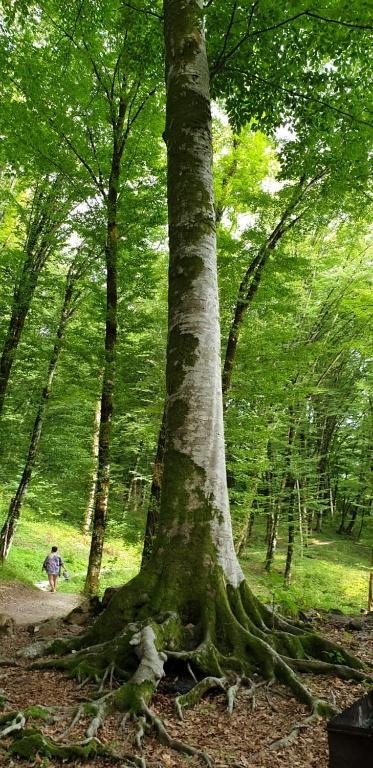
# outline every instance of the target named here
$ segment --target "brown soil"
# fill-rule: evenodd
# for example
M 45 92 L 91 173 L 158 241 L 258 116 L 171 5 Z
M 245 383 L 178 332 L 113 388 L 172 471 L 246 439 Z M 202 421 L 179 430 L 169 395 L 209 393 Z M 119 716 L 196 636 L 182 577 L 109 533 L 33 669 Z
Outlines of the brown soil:
M 277 685 L 268 690 L 258 688 L 254 709 L 244 687 L 239 693 L 233 715 L 228 716 L 225 698 L 220 694 L 207 696 L 192 710 L 186 711 L 182 723 L 176 718 L 174 704 L 175 694 L 166 693 L 166 686 L 161 686 L 152 706 L 163 719 L 171 735 L 207 751 L 213 759 L 213 768 L 328 768 L 328 752 L 326 722 L 321 719 L 302 731 L 294 744 L 276 753 L 269 749 L 272 742 L 287 735 L 294 724 L 304 719 L 308 713 L 282 686 Z M 2 680 L 0 686 L 5 689 L 9 700 L 6 708 L 13 709 L 39 703 L 47 705 L 76 705 L 83 700 L 97 697 L 97 686 L 89 685 L 83 688 L 60 672 L 28 670 L 28 662 L 22 660 L 17 667 L 1 668 Z M 329 700 L 334 699 L 338 707 L 345 708 L 362 695 L 366 689 L 363 685 L 328 677 L 307 675 L 302 678 L 314 693 Z M 371 661 L 372 631 L 352 632 L 328 622 L 319 620 L 318 627 L 323 634 L 364 659 Z M 198 760 L 184 757 L 161 745 L 151 734 L 145 741 L 144 752 L 148 768 L 196 768 L 202 765 Z M 111 715 L 99 732 L 99 738 L 120 756 L 121 751 L 134 752 L 133 738 L 134 730 L 130 723 L 123 732 L 120 726 L 121 716 Z M 20 628 L 14 636 L 3 639 L 1 653 L 3 658 L 13 658 L 17 649 L 30 643 L 30 637 L 25 628 Z M 58 740 L 66 727 L 66 721 L 44 726 L 43 731 Z M 0 746 L 0 766 L 26 768 L 27 763 L 18 759 L 11 762 Z M 88 720 L 83 721 L 74 727 L 68 738 L 77 741 L 83 739 Z M 109 768 L 111 760 L 98 759 L 85 763 L 85 768 Z M 57 761 L 44 761 L 39 759 L 32 765 L 56 768 L 60 765 Z M 72 631 L 64 624 L 63 629 L 57 630 L 59 635 Z M 68 768 L 80 765 L 75 761 L 63 763 Z
M 19 583 L 13 582 L 0 582 L 0 614 L 6 614 L 12 618 L 18 625 L 25 625 L 40 622 L 50 618 L 58 618 L 66 615 L 83 600 L 79 595 L 59 593 L 52 593 Z

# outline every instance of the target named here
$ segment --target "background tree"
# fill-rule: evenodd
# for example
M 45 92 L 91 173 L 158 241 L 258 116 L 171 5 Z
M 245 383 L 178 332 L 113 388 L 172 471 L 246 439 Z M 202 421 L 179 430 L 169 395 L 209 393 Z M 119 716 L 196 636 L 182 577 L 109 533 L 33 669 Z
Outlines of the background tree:
M 64 294 L 60 317 L 56 333 L 56 338 L 49 362 L 46 382 L 41 393 L 40 400 L 32 429 L 28 451 L 25 463 L 15 496 L 12 498 L 7 515 L 0 533 L 0 560 L 4 561 L 8 556 L 14 537 L 21 513 L 23 501 L 28 489 L 37 455 L 42 432 L 44 418 L 51 392 L 52 386 L 66 331 L 67 324 L 76 310 L 76 283 L 81 275 L 81 266 L 76 261 L 70 267 L 67 274 Z

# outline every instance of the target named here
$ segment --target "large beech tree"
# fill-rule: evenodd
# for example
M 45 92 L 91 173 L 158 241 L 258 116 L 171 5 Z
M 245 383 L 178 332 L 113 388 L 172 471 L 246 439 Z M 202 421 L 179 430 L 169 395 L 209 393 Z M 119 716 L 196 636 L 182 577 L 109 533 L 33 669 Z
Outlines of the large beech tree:
M 84 678 L 110 673 L 120 678 L 125 670 L 126 682 L 106 697 L 88 703 L 87 713 L 94 713 L 84 750 L 93 750 L 94 738 L 106 713 L 115 709 L 142 716 L 170 745 L 194 755 L 199 750 L 171 739 L 149 705 L 169 659 L 191 667 L 199 681 L 191 691 L 178 698 L 179 711 L 195 702 L 211 686 L 231 690 L 232 681 L 258 672 L 269 680 L 278 679 L 290 686 L 293 692 L 314 711 L 329 712 L 331 705 L 315 700 L 296 674 L 296 670 L 315 670 L 360 679 L 365 676 L 358 661 L 338 648 L 343 665 L 328 662 L 336 647 L 318 636 L 271 613 L 252 594 L 244 578 L 234 551 L 226 485 L 220 358 L 219 314 L 217 288 L 215 224 L 212 175 L 211 122 L 208 69 L 203 28 L 202 0 L 164 1 L 167 103 L 165 140 L 167 145 L 170 267 L 169 272 L 169 323 L 167 365 L 166 441 L 160 522 L 150 560 L 135 579 L 118 591 L 88 633 L 72 642 L 52 644 L 52 649 L 78 651 L 53 662 Z M 40 752 L 47 742 L 34 737 Z M 17 750 L 25 737 L 19 736 Z

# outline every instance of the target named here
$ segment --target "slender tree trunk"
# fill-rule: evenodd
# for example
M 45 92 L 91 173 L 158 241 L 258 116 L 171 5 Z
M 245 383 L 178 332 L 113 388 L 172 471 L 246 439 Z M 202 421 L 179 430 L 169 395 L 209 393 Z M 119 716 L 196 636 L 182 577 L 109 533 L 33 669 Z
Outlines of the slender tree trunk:
M 280 505 L 278 502 L 271 521 L 271 527 L 268 542 L 265 563 L 265 569 L 268 573 L 271 571 L 274 560 L 277 547 L 278 530 L 280 518 Z
M 355 504 L 352 504 L 352 509 L 349 523 L 345 529 L 345 533 L 348 535 L 352 535 L 354 527 L 355 526 L 358 514 L 358 510 L 359 508 L 357 503 L 353 503 Z
M 99 436 L 101 413 L 101 393 L 96 404 L 94 424 L 94 429 L 92 445 L 93 467 L 90 491 L 88 500 L 84 515 L 83 526 L 83 532 L 88 535 L 91 525 L 94 508 L 97 482 L 98 461 L 99 441 Z
M 0 358 L 0 420 L 2 415 L 5 397 L 17 349 L 40 274 L 53 248 L 55 235 L 61 220 L 61 214 L 57 204 L 58 181 L 52 185 L 52 190 L 48 189 L 47 182 L 42 182 L 41 186 L 36 189 L 33 199 L 24 249 L 24 259 L 20 276 L 14 291 L 11 314 Z
M 289 407 L 290 423 L 288 435 L 285 459 L 285 473 L 283 478 L 279 495 L 273 517 L 272 528 L 268 543 L 265 564 L 265 570 L 269 573 L 272 567 L 277 547 L 278 528 L 284 499 L 285 497 L 291 505 L 294 486 L 295 481 L 291 469 L 291 461 L 292 449 L 295 437 L 295 431 L 293 407 Z
M 331 486 L 330 487 L 329 492 L 330 512 L 331 520 L 335 519 L 334 518 L 334 511 L 335 513 L 333 494 L 333 490 Z
M 341 519 L 339 527 L 337 532 L 342 535 L 346 532 L 345 529 L 346 520 L 348 513 L 350 509 L 350 505 L 347 501 L 346 498 L 343 498 L 342 508 L 341 513 Z
M 372 547 L 371 554 L 371 562 L 370 564 L 372 569 L 369 575 L 368 599 L 368 611 L 371 612 L 373 611 L 373 549 Z
M 0 558 L 2 562 L 8 557 L 21 513 L 22 504 L 31 480 L 42 433 L 43 423 L 62 346 L 68 322 L 72 315 L 73 311 L 74 288 L 76 276 L 73 266 L 68 273 L 63 303 L 54 346 L 49 364 L 46 383 L 42 391 L 39 405 L 31 434 L 28 452 L 25 464 L 15 496 L 11 500 L 7 516 L 0 533 Z
M 121 158 L 116 141 L 113 153 L 107 207 L 107 235 L 105 251 L 106 263 L 106 317 L 105 340 L 105 359 L 102 385 L 98 453 L 97 478 L 94 507 L 92 535 L 88 566 L 84 590 L 86 595 L 95 595 L 98 591 L 107 518 L 110 472 L 110 444 L 113 403 L 113 389 L 115 370 L 115 357 L 117 334 L 117 264 L 118 242 L 117 205 Z
M 270 540 L 273 526 L 273 506 L 274 505 L 270 504 L 270 507 L 266 517 L 266 530 L 264 542 L 267 546 Z
M 255 499 L 251 505 L 246 517 L 245 523 L 241 531 L 236 547 L 236 551 L 238 556 L 242 555 L 251 540 L 252 534 L 255 518 Z
M 301 558 L 303 558 L 304 550 L 304 532 L 303 511 L 301 499 L 301 492 L 299 480 L 297 479 L 295 484 L 297 496 L 298 515 L 299 527 L 300 548 Z
M 113 77 L 111 93 L 107 93 L 109 111 L 112 128 L 112 151 L 110 175 L 108 185 L 108 191 L 105 195 L 106 209 L 106 244 L 105 248 L 106 266 L 106 284 L 107 288 L 106 303 L 105 355 L 102 389 L 99 439 L 97 483 L 94 508 L 92 536 L 87 573 L 84 590 L 86 596 L 98 593 L 107 517 L 110 475 L 110 444 L 113 403 L 113 390 L 115 370 L 115 358 L 117 334 L 117 263 L 119 236 L 118 227 L 118 197 L 123 153 L 130 130 L 154 90 L 150 91 L 136 110 L 135 103 L 140 84 L 135 87 L 135 95 L 128 101 L 126 72 L 121 73 L 123 51 L 118 58 Z M 121 81 L 118 97 L 114 98 L 115 81 L 119 77 Z
M 290 497 L 289 501 L 288 516 L 288 537 L 287 554 L 285 567 L 284 574 L 284 581 L 286 586 L 290 586 L 292 574 L 294 551 L 295 528 L 294 511 L 294 499 Z
M 359 528 L 357 533 L 355 537 L 355 541 L 358 542 L 360 541 L 363 532 L 365 519 L 365 512 L 364 507 L 362 504 L 361 513 L 361 519 Z
M 143 449 L 143 442 L 141 441 L 138 447 L 135 460 L 134 466 L 132 470 L 129 470 L 129 474 L 127 498 L 125 501 L 125 511 L 136 514 L 141 506 L 142 505 L 143 489 L 143 481 L 138 471 Z
M 335 415 L 331 416 L 327 415 L 323 420 L 319 442 L 318 479 L 318 496 L 319 508 L 316 514 L 316 521 L 315 530 L 320 533 L 322 529 L 323 517 L 330 507 L 330 500 L 331 496 L 329 468 L 329 454 L 331 445 L 336 428 L 337 420 Z
M 259 287 L 264 269 L 271 254 L 283 236 L 287 232 L 295 225 L 302 215 L 295 216 L 295 213 L 307 190 L 321 177 L 317 176 L 305 185 L 305 177 L 301 178 L 293 198 L 283 213 L 277 224 L 248 267 L 240 285 L 236 304 L 228 338 L 222 377 L 222 384 L 224 401 L 231 386 L 233 370 L 239 337 L 248 308 L 255 297 Z
M 158 438 L 157 449 L 152 474 L 152 479 L 145 531 L 141 567 L 145 565 L 151 554 L 154 539 L 159 515 L 164 456 L 166 432 L 165 428 L 166 422 L 166 411 L 164 406 L 161 426 Z

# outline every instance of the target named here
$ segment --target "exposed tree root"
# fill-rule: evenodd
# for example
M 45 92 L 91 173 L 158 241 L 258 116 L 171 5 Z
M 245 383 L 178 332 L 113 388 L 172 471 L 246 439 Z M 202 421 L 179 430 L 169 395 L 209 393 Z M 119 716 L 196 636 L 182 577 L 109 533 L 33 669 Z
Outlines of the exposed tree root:
M 97 756 L 109 757 L 111 761 L 121 762 L 126 761 L 126 765 L 131 767 L 138 766 L 143 767 L 143 763 L 134 756 L 122 755 L 117 755 L 106 747 L 96 738 L 87 738 L 80 742 L 67 744 L 59 743 L 42 734 L 39 730 L 30 728 L 21 731 L 20 736 L 14 740 L 9 750 L 9 754 L 25 758 L 29 760 L 38 756 L 43 756 L 49 758 L 57 758 L 61 760 L 69 760 L 77 758 L 85 760 Z
M 373 676 L 359 670 L 340 664 L 336 664 L 310 659 L 297 659 L 285 658 L 286 663 L 293 669 L 297 671 L 334 676 L 344 680 L 368 681 L 373 682 Z
M 363 664 L 343 649 L 320 637 L 300 624 L 288 621 L 270 612 L 254 597 L 245 582 L 235 589 L 226 586 L 218 574 L 207 594 L 213 596 L 197 607 L 193 602 L 176 605 L 175 611 L 159 609 L 171 606 L 169 596 L 174 593 L 173 587 L 150 598 L 154 585 L 150 579 L 145 586 L 143 572 L 139 577 L 117 593 L 107 608 L 87 634 L 69 641 L 64 640 L 38 646 L 41 654 L 48 652 L 59 654 L 58 658 L 34 661 L 33 667 L 57 667 L 77 678 L 81 687 L 92 681 L 97 684 L 100 697 L 82 704 L 73 712 L 64 713 L 71 719 L 61 737 L 63 742 L 83 716 L 91 718 L 82 744 L 53 743 L 38 732 L 25 732 L 25 722 L 18 729 L 17 713 L 9 720 L 0 720 L 15 738 L 13 746 L 22 751 L 24 744 L 34 743 L 47 754 L 69 756 L 76 755 L 80 757 L 102 754 L 103 747 L 97 737 L 107 715 L 114 712 L 122 713 L 122 728 L 131 719 L 135 726 L 134 744 L 141 754 L 146 734 L 153 729 L 161 741 L 171 748 L 200 758 L 210 766 L 210 757 L 196 747 L 173 738 L 150 706 L 154 694 L 169 665 L 183 670 L 195 684 L 190 690 L 177 696 L 175 702 L 178 715 L 182 720 L 184 710 L 195 705 L 211 689 L 223 691 L 227 699 L 227 710 L 231 713 L 240 686 L 246 686 L 254 709 L 257 686 L 278 681 L 284 684 L 293 695 L 308 706 L 312 715 L 331 715 L 336 708 L 329 702 L 316 699 L 300 680 L 299 672 L 316 672 L 356 680 L 370 679 Z M 287 739 L 295 739 L 300 729 L 312 723 L 311 719 L 295 726 Z M 142 756 L 131 758 L 133 764 L 145 766 Z M 35 658 L 32 650 L 26 657 Z M 130 762 L 128 755 L 121 758 Z
M 311 727 L 317 718 L 317 714 L 313 714 L 306 718 L 302 721 L 294 724 L 290 731 L 288 735 L 277 740 L 276 740 L 269 745 L 269 749 L 273 751 L 278 751 L 292 745 L 297 739 L 301 731 L 307 728 Z
M 206 752 L 199 750 L 188 744 L 177 739 L 172 738 L 167 731 L 161 719 L 154 714 L 146 704 L 143 705 L 144 712 L 148 720 L 155 728 L 161 743 L 179 752 L 193 756 L 196 756 L 200 758 L 211 768 L 212 764 L 211 758 L 209 756 Z
M 209 690 L 218 688 L 225 691 L 225 685 L 226 681 L 225 678 L 218 678 L 210 676 L 202 679 L 187 693 L 176 697 L 175 704 L 179 719 L 183 720 L 183 709 L 194 707 Z
M 15 732 L 15 731 L 19 731 L 23 729 L 26 723 L 26 718 L 22 712 L 18 712 L 15 716 L 13 720 L 4 728 L 0 732 L 0 739 L 2 739 Z
M 241 683 L 241 679 L 237 678 L 236 682 L 228 687 L 227 692 L 227 710 L 230 715 L 234 714 L 233 713 L 234 707 L 236 699 Z

